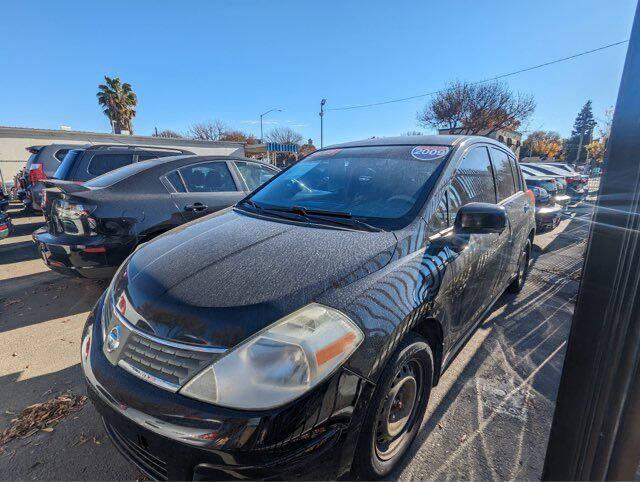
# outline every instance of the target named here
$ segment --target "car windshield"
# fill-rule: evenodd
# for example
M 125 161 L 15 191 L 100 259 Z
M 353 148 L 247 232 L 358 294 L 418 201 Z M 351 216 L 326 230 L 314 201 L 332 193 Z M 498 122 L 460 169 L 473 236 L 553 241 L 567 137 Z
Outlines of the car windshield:
M 79 150 L 71 150 L 67 152 L 60 165 L 57 169 L 53 176 L 54 179 L 67 180 L 69 177 L 76 160 L 79 156 L 85 150 Z
M 297 209 L 340 214 L 355 218 L 381 229 L 398 229 L 406 225 L 412 220 L 431 190 L 434 181 L 450 150 L 448 146 L 373 146 L 323 150 L 313 154 L 291 167 L 255 193 L 249 200 L 263 208 L 286 210 Z

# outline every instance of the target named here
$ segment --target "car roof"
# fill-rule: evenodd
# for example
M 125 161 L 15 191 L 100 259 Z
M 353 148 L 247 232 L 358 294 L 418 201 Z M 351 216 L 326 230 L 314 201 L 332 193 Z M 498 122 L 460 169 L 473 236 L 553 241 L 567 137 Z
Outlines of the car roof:
M 107 186 L 111 186 L 117 184 L 137 175 L 143 175 L 150 172 L 154 168 L 158 168 L 167 164 L 176 163 L 176 169 L 180 168 L 193 162 L 222 161 L 240 161 L 257 163 L 278 170 L 280 169 L 268 163 L 240 156 L 206 155 L 184 154 L 163 157 L 155 159 L 151 159 L 130 164 L 108 172 L 102 175 L 87 181 L 86 185 L 91 186 L 91 183 L 105 176 L 115 177 L 120 173 L 120 177 Z
M 327 147 L 327 149 L 354 147 L 381 146 L 406 145 L 432 145 L 453 146 L 461 143 L 465 141 L 471 141 L 486 142 L 508 150 L 507 146 L 492 139 L 480 136 L 462 135 L 420 135 L 418 136 L 408 136 L 386 137 L 367 139 L 332 145 Z
M 550 181 L 556 180 L 553 176 L 545 175 L 539 175 L 541 176 L 526 174 L 528 173 L 523 172 L 523 177 L 527 180 Z

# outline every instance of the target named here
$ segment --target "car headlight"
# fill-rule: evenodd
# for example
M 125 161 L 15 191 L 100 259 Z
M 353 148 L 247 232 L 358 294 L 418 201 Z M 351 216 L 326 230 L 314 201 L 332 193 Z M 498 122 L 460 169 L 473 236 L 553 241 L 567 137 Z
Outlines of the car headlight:
M 192 379 L 179 391 L 183 395 L 225 407 L 256 410 L 272 408 L 286 403 L 302 395 L 325 379 L 353 353 L 363 340 L 363 333 L 348 317 L 339 311 L 316 303 L 312 303 L 283 318 L 245 341 Z

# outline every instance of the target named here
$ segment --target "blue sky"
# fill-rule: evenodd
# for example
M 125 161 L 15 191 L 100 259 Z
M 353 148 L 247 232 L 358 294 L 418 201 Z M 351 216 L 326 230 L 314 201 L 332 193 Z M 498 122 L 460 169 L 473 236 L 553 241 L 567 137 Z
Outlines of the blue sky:
M 319 145 L 319 99 L 326 97 L 329 108 L 419 94 L 440 88 L 450 81 L 482 79 L 625 39 L 629 36 L 635 5 L 635 0 L 475 1 L 440 2 L 424 1 L 278 1 L 238 0 L 180 1 L 111 1 L 107 3 L 80 1 L 5 2 L 2 8 L 3 28 L 0 32 L 0 125 L 51 128 L 68 125 L 77 130 L 109 131 L 109 124 L 96 103 L 95 92 L 104 75 L 117 76 L 132 84 L 140 100 L 134 126 L 137 134 L 151 134 L 154 127 L 185 131 L 190 124 L 219 118 L 230 126 L 259 134 L 258 114 L 276 106 L 285 112 L 271 114 L 265 127 L 290 126 Z M 592 100 L 597 117 L 615 102 L 626 50 L 626 44 L 569 62 L 506 79 L 513 90 L 534 94 L 538 107 L 527 128 L 556 130 L 567 136 L 576 114 L 587 98 Z M 386 136 L 417 129 L 415 117 L 426 98 L 368 109 L 326 113 L 325 144 L 375 136 Z

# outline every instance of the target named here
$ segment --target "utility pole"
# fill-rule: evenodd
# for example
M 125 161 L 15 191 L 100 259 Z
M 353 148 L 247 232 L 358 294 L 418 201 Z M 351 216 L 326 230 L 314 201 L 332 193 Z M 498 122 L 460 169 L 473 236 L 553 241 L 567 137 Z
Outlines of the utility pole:
M 321 150 L 323 147 L 323 123 L 324 111 L 324 107 L 326 103 L 326 99 L 323 98 L 320 103 L 320 111 L 319 115 L 320 117 L 320 126 L 321 130 L 320 137 L 320 144 Z
M 575 162 L 577 166 L 579 163 L 579 159 L 582 147 L 583 141 L 583 132 L 581 132 L 580 135 L 579 140 L 579 144 L 578 148 Z
M 261 114 L 260 115 L 260 143 L 263 143 L 263 117 L 270 113 L 275 111 L 280 112 L 282 112 L 282 109 L 271 109 Z

